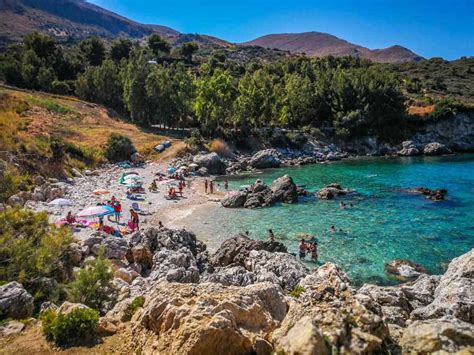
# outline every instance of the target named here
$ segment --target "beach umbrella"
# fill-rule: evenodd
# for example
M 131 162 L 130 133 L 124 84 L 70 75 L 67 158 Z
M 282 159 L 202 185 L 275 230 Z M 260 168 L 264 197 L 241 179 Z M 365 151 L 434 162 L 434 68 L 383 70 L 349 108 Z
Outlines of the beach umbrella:
M 176 168 L 172 167 L 170 167 L 167 169 L 168 173 L 172 173 L 171 174 L 176 172 Z
M 103 195 L 111 193 L 107 190 L 103 189 L 97 189 L 93 191 L 93 194 L 96 195 Z
M 127 172 L 123 173 L 124 176 L 135 175 L 137 175 L 138 177 L 139 173 L 138 172 L 132 171 L 131 172 Z
M 129 175 L 131 176 L 127 176 L 123 179 L 126 181 L 131 180 L 140 180 L 140 177 L 137 175 Z
M 108 215 L 114 213 L 114 209 L 113 208 L 109 206 L 104 205 L 102 206 L 94 206 L 87 208 L 83 210 L 76 215 L 79 217 L 95 217 Z
M 129 183 L 125 186 L 130 187 L 141 187 L 142 185 L 142 183 L 140 182 L 133 182 Z
M 58 198 L 48 203 L 48 205 L 55 206 L 72 206 L 75 204 L 70 200 L 62 198 Z

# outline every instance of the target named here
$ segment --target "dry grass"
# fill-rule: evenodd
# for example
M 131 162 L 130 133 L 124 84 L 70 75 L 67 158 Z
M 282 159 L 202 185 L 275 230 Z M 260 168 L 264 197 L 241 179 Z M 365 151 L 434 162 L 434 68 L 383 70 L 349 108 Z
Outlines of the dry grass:
M 179 150 L 184 148 L 184 143 L 179 140 L 146 132 L 134 125 L 123 121 L 111 115 L 108 110 L 101 106 L 84 102 L 73 98 L 63 97 L 41 93 L 31 93 L 3 88 L 0 88 L 0 139 L 0 150 L 17 151 L 22 145 L 42 153 L 41 141 L 53 136 L 60 137 L 66 141 L 83 148 L 100 153 L 110 134 L 116 133 L 128 136 L 132 141 L 138 151 L 154 159 L 171 159 Z M 161 154 L 155 153 L 153 148 L 163 140 L 171 140 L 174 147 Z
M 232 157 L 233 155 L 231 148 L 230 148 L 226 142 L 220 139 L 213 139 L 209 145 L 209 147 L 210 151 L 214 152 L 224 157 Z
M 435 107 L 435 105 L 421 106 L 417 106 L 413 105 L 408 108 L 408 113 L 411 115 L 424 116 L 429 114 L 432 113 Z

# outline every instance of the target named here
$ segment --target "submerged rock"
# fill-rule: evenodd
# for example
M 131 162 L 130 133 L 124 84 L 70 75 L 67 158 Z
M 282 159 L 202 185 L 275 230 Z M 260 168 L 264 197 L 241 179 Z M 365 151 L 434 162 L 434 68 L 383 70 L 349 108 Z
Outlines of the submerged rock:
M 385 264 L 385 269 L 387 273 L 394 275 L 404 281 L 408 280 L 413 279 L 419 276 L 423 273 L 426 273 L 426 269 L 422 266 L 408 260 L 396 259 Z
M 441 201 L 445 199 L 445 195 L 448 193 L 448 189 L 440 189 L 432 190 L 428 188 L 422 187 L 418 187 L 414 189 L 413 188 L 412 192 L 419 193 L 425 196 L 429 199 L 435 201 Z
M 320 199 L 326 200 L 330 200 L 337 196 L 340 196 L 345 195 L 353 191 L 351 190 L 342 188 L 342 186 L 341 185 L 336 183 L 332 183 L 323 188 L 316 192 L 316 196 Z

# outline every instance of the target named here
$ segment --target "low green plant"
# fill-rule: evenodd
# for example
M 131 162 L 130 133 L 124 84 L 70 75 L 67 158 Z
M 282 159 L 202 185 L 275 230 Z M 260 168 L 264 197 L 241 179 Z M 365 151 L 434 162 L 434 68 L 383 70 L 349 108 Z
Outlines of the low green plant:
M 40 319 L 42 323 L 42 331 L 48 341 L 52 341 L 57 345 L 62 347 L 89 342 L 93 339 L 99 318 L 98 312 L 92 309 L 84 308 L 77 308 L 66 314 L 57 313 L 55 310 L 48 310 L 40 314 Z
M 122 321 L 129 321 L 138 309 L 138 308 L 142 307 L 145 301 L 145 297 L 141 296 L 138 296 L 130 303 L 126 309 L 125 308 L 124 314 L 122 317 Z
M 136 150 L 132 142 L 128 137 L 115 133 L 110 135 L 106 144 L 105 149 L 105 155 L 109 160 L 114 162 L 124 160 L 128 160 L 132 154 L 136 152 Z
M 292 297 L 299 298 L 301 294 L 305 291 L 304 287 L 300 286 L 301 285 L 296 285 L 290 292 L 290 294 Z
M 75 111 L 74 109 L 68 106 L 61 104 L 56 101 L 51 99 L 35 97 L 31 96 L 28 100 L 29 103 L 46 109 L 52 112 L 60 114 L 65 114 L 74 113 Z
M 110 303 L 114 301 L 115 293 L 111 283 L 113 278 L 113 274 L 110 268 L 110 262 L 105 258 L 103 249 L 101 249 L 98 256 L 95 260 L 88 262 L 85 267 L 76 272 L 74 281 L 68 284 L 67 288 L 68 300 L 75 302 L 84 304 L 96 310 L 101 311 Z

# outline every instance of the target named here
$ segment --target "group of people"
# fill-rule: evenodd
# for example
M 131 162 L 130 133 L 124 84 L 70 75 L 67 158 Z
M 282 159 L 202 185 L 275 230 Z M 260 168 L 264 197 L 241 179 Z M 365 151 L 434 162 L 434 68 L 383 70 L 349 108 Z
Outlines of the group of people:
M 314 240 L 306 242 L 305 239 L 302 239 L 299 246 L 299 255 L 300 259 L 304 259 L 306 256 L 306 254 L 310 254 L 313 261 L 317 261 L 318 257 L 318 246 L 316 240 Z
M 347 206 L 347 205 L 344 201 L 340 201 L 339 206 L 341 209 L 345 209 Z M 352 203 L 350 201 L 349 206 L 350 208 L 354 207 Z
M 214 193 L 214 182 L 211 180 L 206 179 L 204 182 L 204 187 L 206 195 L 207 194 L 209 190 L 210 195 Z M 227 190 L 228 190 L 229 186 L 228 180 L 225 180 L 224 183 L 224 189 Z M 217 185 L 220 186 L 220 184 Z

